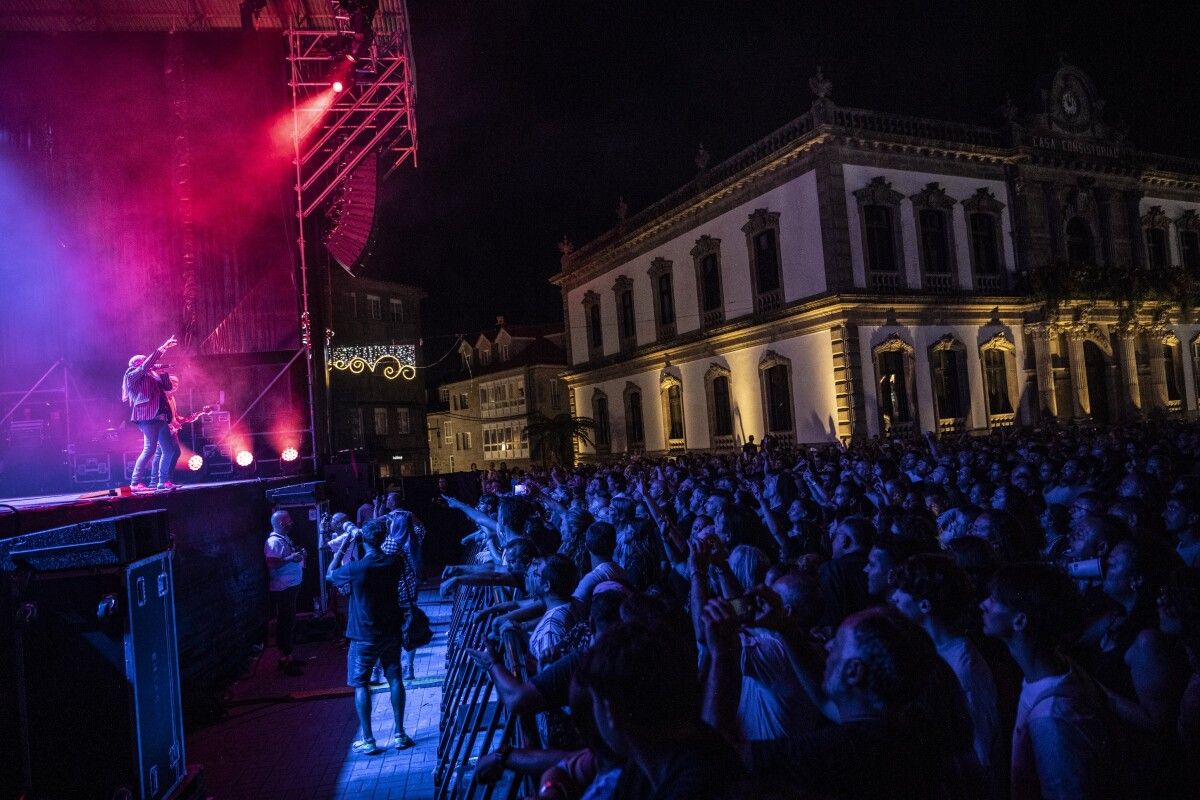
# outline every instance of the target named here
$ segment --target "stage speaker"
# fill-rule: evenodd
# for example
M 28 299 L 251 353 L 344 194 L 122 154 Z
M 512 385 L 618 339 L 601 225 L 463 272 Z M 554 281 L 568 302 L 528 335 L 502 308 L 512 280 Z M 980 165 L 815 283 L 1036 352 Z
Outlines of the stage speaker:
M 26 796 L 33 798 L 134 798 L 152 800 L 169 797 L 186 775 L 171 551 L 158 547 L 158 552 L 146 553 L 152 541 L 165 542 L 154 530 L 166 528 L 164 511 L 93 523 L 86 531 L 78 525 L 74 542 L 63 542 L 68 528 L 23 536 L 6 552 L 5 567 L 16 612 L 13 655 L 22 774 Z

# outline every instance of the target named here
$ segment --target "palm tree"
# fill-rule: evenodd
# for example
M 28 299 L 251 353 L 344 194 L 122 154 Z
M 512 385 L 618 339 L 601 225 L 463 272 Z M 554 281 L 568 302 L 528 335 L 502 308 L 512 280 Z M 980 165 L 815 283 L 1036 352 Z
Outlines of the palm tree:
M 541 458 L 544 464 L 548 464 L 552 457 L 560 463 L 570 465 L 573 461 L 573 443 L 576 438 L 589 445 L 593 444 L 589 434 L 597 428 L 596 422 L 590 418 L 573 416 L 569 413 L 563 412 L 551 418 L 539 413 L 534 415 L 525 429 L 525 435 L 529 438 L 532 456 Z

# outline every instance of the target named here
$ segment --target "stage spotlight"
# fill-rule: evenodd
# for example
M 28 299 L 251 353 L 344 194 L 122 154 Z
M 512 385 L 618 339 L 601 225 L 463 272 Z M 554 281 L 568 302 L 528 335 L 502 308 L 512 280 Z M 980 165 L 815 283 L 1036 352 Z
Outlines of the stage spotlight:
M 298 450 L 294 447 L 286 447 L 281 454 L 281 459 L 285 462 L 294 462 L 299 456 Z
M 247 450 L 239 450 L 236 455 L 236 461 L 237 465 L 244 468 L 250 466 L 254 460 L 253 454 Z
M 341 80 L 334 80 L 331 86 L 332 90 L 336 93 L 340 93 L 344 91 L 345 86 Z
M 187 464 L 190 471 L 197 472 L 203 468 L 204 464 L 204 460 L 202 456 L 198 454 L 194 454 L 188 459 Z

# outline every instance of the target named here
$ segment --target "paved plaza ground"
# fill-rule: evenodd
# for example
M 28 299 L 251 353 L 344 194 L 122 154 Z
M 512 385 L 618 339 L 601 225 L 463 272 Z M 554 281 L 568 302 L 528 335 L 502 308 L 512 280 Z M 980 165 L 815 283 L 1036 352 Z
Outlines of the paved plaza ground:
M 261 800 L 352 800 L 426 800 L 432 798 L 447 629 L 452 604 L 429 591 L 423 593 L 421 604 L 433 623 L 434 641 L 417 652 L 415 681 L 408 687 L 405 726 L 417 746 L 404 752 L 389 749 L 374 757 L 354 754 L 349 745 L 359 736 L 349 688 L 345 687 L 346 651 L 338 639 L 297 645 L 297 656 L 307 661 L 304 677 L 286 677 L 276 670 L 277 653 L 268 647 L 251 670 L 229 690 L 227 718 L 189 734 L 186 745 L 188 763 L 203 765 L 208 795 L 219 800 L 254 798 Z M 372 697 L 375 737 L 381 746 L 390 742 L 394 731 L 387 691 L 379 688 Z

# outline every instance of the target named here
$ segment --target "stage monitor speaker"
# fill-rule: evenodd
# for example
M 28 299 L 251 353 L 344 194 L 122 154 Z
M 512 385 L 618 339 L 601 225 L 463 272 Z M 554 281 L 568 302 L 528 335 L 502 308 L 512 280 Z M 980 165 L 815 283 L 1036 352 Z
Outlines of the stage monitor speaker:
M 15 580 L 17 613 L 14 654 L 22 771 L 27 798 L 109 799 L 123 797 L 151 800 L 170 797 L 186 776 L 171 552 L 167 551 L 136 561 L 105 568 L 33 573 Z

